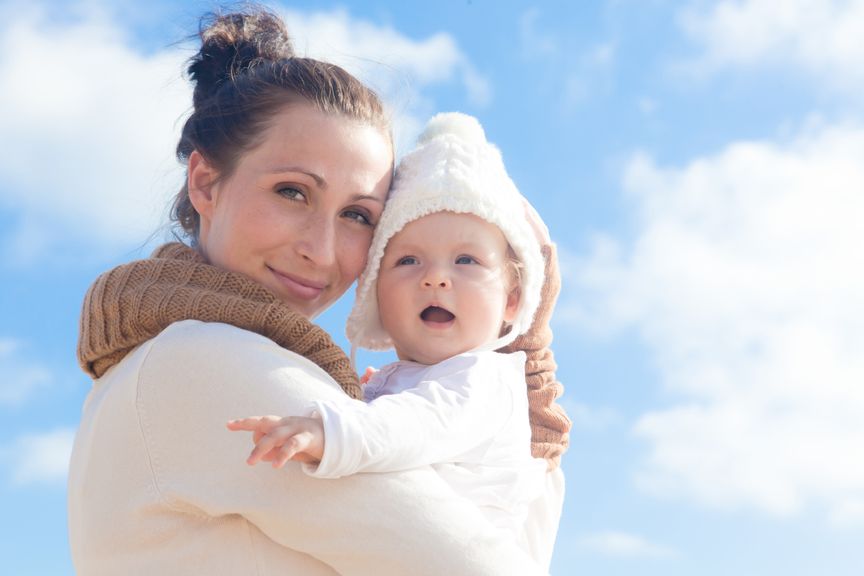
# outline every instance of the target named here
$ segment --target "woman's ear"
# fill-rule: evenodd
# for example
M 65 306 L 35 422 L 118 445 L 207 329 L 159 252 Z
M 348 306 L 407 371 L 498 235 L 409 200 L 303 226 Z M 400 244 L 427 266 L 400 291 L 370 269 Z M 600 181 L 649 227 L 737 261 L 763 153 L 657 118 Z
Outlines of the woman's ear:
M 216 199 L 212 188 L 216 180 L 217 172 L 212 166 L 196 149 L 189 156 L 187 172 L 187 183 L 189 198 L 191 203 L 202 219 L 207 220 L 211 219 Z

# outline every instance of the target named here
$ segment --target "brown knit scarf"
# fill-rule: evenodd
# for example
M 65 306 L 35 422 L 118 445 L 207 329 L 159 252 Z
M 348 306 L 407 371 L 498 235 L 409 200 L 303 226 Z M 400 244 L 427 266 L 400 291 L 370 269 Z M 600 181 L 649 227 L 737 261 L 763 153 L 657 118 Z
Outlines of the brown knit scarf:
M 78 349 L 79 364 L 92 378 L 98 378 L 140 344 L 153 338 L 172 323 L 189 319 L 230 324 L 265 336 L 283 347 L 307 358 L 328 372 L 350 396 L 357 398 L 361 396 L 358 378 L 343 350 L 335 344 L 327 333 L 290 308 L 260 284 L 242 275 L 207 264 L 198 252 L 180 243 L 171 243 L 158 248 L 150 258 L 122 265 L 100 276 L 86 293 L 82 311 Z
M 150 258 L 122 265 L 100 276 L 86 293 L 81 317 L 78 356 L 82 369 L 93 378 L 98 378 L 139 345 L 153 338 L 172 323 L 188 319 L 225 323 L 263 335 L 283 347 L 307 358 L 328 372 L 352 398 L 361 398 L 358 378 L 343 350 L 335 344 L 327 333 L 280 301 L 273 293 L 249 278 L 205 263 L 199 253 L 181 243 L 171 243 L 158 248 Z M 556 364 L 549 346 L 553 336 L 548 324 L 560 286 L 554 247 L 545 245 L 546 276 L 540 305 L 531 328 L 508 347 L 505 351 L 523 350 L 527 354 L 526 373 L 532 433 L 532 452 L 535 457 L 547 459 L 550 469 L 557 467 L 569 443 L 570 420 L 556 400 L 564 390 L 555 377 Z

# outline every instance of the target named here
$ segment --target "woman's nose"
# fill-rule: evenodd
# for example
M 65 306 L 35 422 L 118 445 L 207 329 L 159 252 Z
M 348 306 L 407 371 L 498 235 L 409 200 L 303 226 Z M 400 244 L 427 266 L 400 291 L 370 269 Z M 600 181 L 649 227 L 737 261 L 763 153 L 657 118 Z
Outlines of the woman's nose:
M 295 250 L 302 258 L 319 266 L 327 266 L 336 261 L 335 244 L 335 228 L 327 219 L 310 217 L 305 226 L 298 230 L 295 245 Z

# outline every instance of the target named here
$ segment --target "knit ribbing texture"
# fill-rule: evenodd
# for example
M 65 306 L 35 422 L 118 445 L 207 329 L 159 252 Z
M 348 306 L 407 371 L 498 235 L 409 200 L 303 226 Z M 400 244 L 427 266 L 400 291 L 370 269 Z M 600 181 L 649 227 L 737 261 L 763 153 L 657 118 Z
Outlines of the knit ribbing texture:
M 245 276 L 207 264 L 198 252 L 181 243 L 169 243 L 157 249 L 150 258 L 119 266 L 101 275 L 90 288 L 85 297 L 81 316 L 78 349 L 79 364 L 93 379 L 98 378 L 140 344 L 153 338 L 172 323 L 184 320 L 225 323 L 266 336 L 280 346 L 307 358 L 325 370 L 353 398 L 361 398 L 358 379 L 345 353 L 326 332 L 289 307 L 263 286 Z

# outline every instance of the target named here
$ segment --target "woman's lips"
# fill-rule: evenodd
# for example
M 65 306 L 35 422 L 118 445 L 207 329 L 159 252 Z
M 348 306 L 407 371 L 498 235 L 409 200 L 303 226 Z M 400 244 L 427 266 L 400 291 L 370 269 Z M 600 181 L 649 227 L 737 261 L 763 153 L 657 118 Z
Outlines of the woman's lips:
M 269 269 L 284 288 L 293 295 L 302 300 L 313 300 L 320 296 L 326 287 L 325 283 L 310 280 L 280 272 L 268 266 Z

